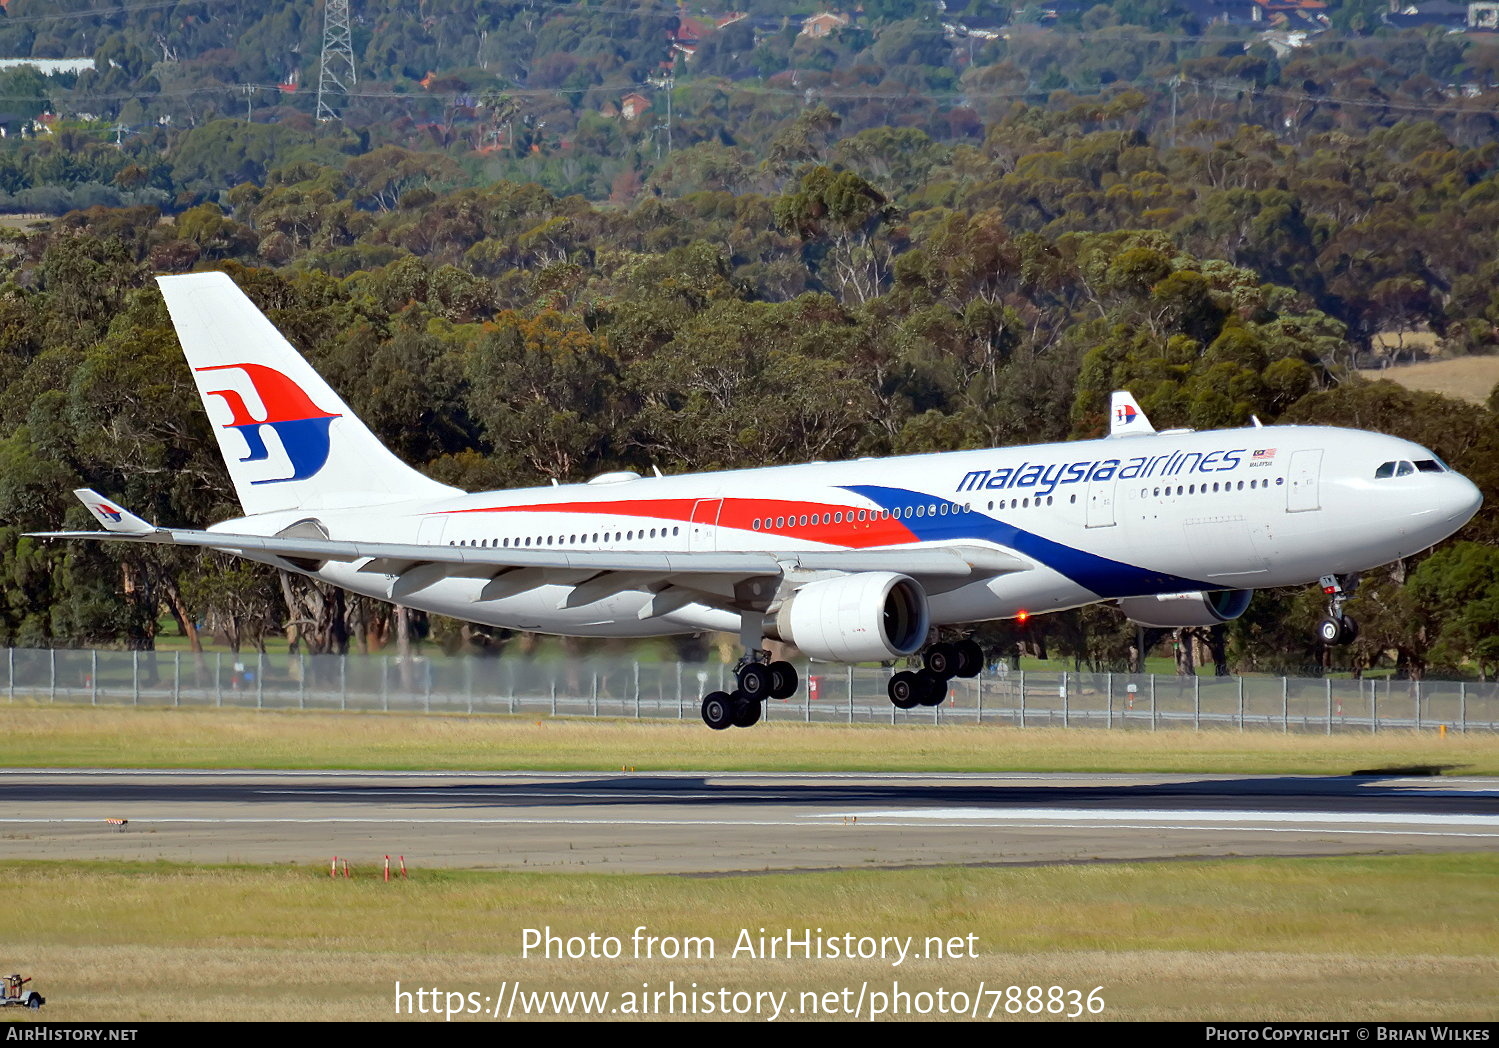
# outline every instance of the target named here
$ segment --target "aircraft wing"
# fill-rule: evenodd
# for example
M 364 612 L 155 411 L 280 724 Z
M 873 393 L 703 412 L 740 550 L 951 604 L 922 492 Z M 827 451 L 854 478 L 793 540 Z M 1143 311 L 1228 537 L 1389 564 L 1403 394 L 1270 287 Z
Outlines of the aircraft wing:
M 291 559 L 350 562 L 367 559 L 380 562 L 376 571 L 419 562 L 448 564 L 490 571 L 501 567 L 569 569 L 586 568 L 595 571 L 657 571 L 674 574 L 711 573 L 777 574 L 789 567 L 812 571 L 895 571 L 915 577 L 924 575 L 946 577 L 995 574 L 1029 569 L 1029 564 L 1010 554 L 978 546 L 921 549 L 742 552 L 676 552 L 543 549 L 501 549 L 265 536 L 201 530 L 156 528 L 150 531 L 68 531 L 29 533 L 30 537 L 105 540 L 211 548 L 229 552 L 261 552 Z
M 154 527 L 85 489 L 75 493 L 108 530 L 31 533 L 32 537 L 116 541 L 209 548 L 314 571 L 320 562 L 363 562 L 358 571 L 392 576 L 391 598 L 399 600 L 448 577 L 489 579 L 490 598 L 554 581 L 573 585 L 583 595 L 675 585 L 695 590 L 723 588 L 713 582 L 768 577 L 798 584 L 822 573 L 897 572 L 941 589 L 970 580 L 1030 569 L 1031 563 L 1005 551 L 980 546 L 802 551 L 609 551 L 550 548 L 497 548 L 342 540 L 302 534 L 266 536 L 232 532 Z

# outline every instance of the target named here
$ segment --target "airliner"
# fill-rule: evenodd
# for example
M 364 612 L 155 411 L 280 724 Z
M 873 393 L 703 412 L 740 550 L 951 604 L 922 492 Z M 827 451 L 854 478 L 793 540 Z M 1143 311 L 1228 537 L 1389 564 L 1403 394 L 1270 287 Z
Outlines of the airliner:
M 45 533 L 50 537 L 168 544 L 221 550 L 401 605 L 499 627 L 581 637 L 641 637 L 710 631 L 736 633 L 743 648 L 732 691 L 706 694 L 701 717 L 714 730 L 755 725 L 767 699 L 787 699 L 799 686 L 794 667 L 769 655 L 767 640 L 788 643 L 812 659 L 847 663 L 920 658 L 921 667 L 892 674 L 888 697 L 901 710 L 943 702 L 953 677 L 976 675 L 985 656 L 963 627 L 1112 601 L 1135 623 L 1159 627 L 1211 625 L 1242 615 L 1255 589 L 1320 582 L 1329 603 L 1318 633 L 1325 643 L 1348 643 L 1358 627 L 1343 611 L 1346 577 L 1413 554 L 1453 534 L 1477 512 L 1482 498 L 1474 484 L 1415 443 L 1376 433 L 1318 426 L 1260 426 L 1204 432 L 1155 429 L 1129 392 L 1114 392 L 1107 437 L 1066 443 L 669 476 L 610 471 L 577 484 L 470 494 L 428 478 L 395 458 L 225 274 L 210 272 L 157 278 L 245 515 L 199 530 L 156 527 L 90 489 L 75 492 L 105 531 Z

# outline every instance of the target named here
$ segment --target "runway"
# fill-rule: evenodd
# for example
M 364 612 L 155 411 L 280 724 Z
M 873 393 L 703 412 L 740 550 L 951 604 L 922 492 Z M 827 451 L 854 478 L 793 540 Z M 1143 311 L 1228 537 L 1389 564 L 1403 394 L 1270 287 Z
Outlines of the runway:
M 337 853 L 368 876 L 388 853 L 415 867 L 689 874 L 1141 860 L 1173 858 L 1499 849 L 1499 778 L 977 774 L 749 773 L 418 773 L 75 770 L 2 770 L 0 779 L 0 859 L 109 859 L 268 863 L 326 862 Z

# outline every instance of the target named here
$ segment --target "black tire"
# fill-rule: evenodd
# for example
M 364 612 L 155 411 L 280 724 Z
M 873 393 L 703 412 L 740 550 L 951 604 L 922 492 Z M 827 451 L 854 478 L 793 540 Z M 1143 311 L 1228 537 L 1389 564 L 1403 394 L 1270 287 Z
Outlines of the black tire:
M 956 676 L 962 662 L 955 646 L 947 643 L 938 643 L 929 647 L 923 655 L 923 663 L 926 670 L 944 681 Z
M 959 668 L 956 674 L 957 677 L 968 679 L 978 676 L 984 664 L 984 651 L 978 643 L 970 639 L 965 639 L 955 645 L 959 658 Z
M 772 693 L 773 675 L 769 666 L 761 663 L 751 663 L 740 668 L 738 676 L 738 690 L 747 698 L 760 701 Z
M 899 671 L 891 677 L 887 686 L 887 692 L 891 702 L 897 709 L 908 710 L 920 704 L 921 687 L 917 674 L 910 671 Z
M 787 661 L 776 661 L 769 665 L 772 681 L 770 689 L 770 697 L 779 700 L 786 699 L 795 694 L 799 686 L 799 678 L 795 667 Z
M 712 730 L 725 730 L 734 724 L 734 699 L 727 693 L 719 691 L 708 694 L 702 701 L 701 714 L 704 721 Z
M 1353 643 L 1359 637 L 1359 628 L 1356 620 L 1345 615 L 1342 621 L 1340 635 L 1337 643 L 1341 645 L 1345 645 Z
M 763 707 L 762 701 L 747 698 L 736 694 L 734 704 L 733 723 L 735 727 L 746 728 L 753 727 L 761 718 Z
M 1318 636 L 1322 643 L 1331 646 L 1339 643 L 1343 633 L 1343 627 L 1340 620 L 1329 617 L 1320 621 L 1317 630 Z
M 921 670 L 916 674 L 920 691 L 920 701 L 922 705 L 932 707 L 940 705 L 948 696 L 948 679 L 941 677 L 929 670 Z

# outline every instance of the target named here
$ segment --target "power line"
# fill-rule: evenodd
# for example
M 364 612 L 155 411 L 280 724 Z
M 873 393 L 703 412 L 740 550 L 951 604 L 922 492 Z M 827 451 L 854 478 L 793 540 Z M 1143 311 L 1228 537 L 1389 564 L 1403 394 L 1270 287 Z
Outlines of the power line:
M 834 101 L 932 102 L 1022 100 L 1049 96 L 1057 92 L 1028 87 L 1000 90 L 888 91 L 850 86 L 784 86 L 756 81 L 731 81 L 705 78 L 677 81 L 676 86 L 689 98 L 698 91 Z M 1166 82 L 1144 85 L 1122 85 L 1123 91 L 1164 98 L 1172 92 L 1172 82 L 1221 95 L 1236 95 L 1320 104 L 1416 112 L 1490 108 L 1480 96 L 1464 96 L 1426 102 L 1360 98 L 1281 89 L 1228 80 L 1181 77 Z M 194 97 L 206 94 L 248 96 L 252 91 L 286 95 L 283 84 L 213 83 L 167 90 L 96 93 L 63 88 L 48 94 L 75 103 Z M 434 93 L 373 87 L 348 89 L 342 93 L 349 99 L 392 100 L 450 107 L 468 96 L 461 93 Z M 503 89 L 509 96 L 524 98 L 551 98 L 576 95 L 625 93 L 639 87 L 637 80 L 620 80 L 581 87 L 529 88 L 512 86 Z M 32 102 L 47 100 L 34 95 L 0 95 L 0 102 Z M 1074 95 L 1078 105 L 1096 100 L 1100 96 L 1066 92 Z
M 7 26 L 44 22 L 78 20 L 89 18 L 107 19 L 126 14 L 184 6 L 184 0 L 155 0 L 151 2 L 135 5 L 67 12 L 53 12 L 45 14 L 8 15 L 0 20 L 0 28 Z M 208 6 L 205 2 L 202 6 Z

